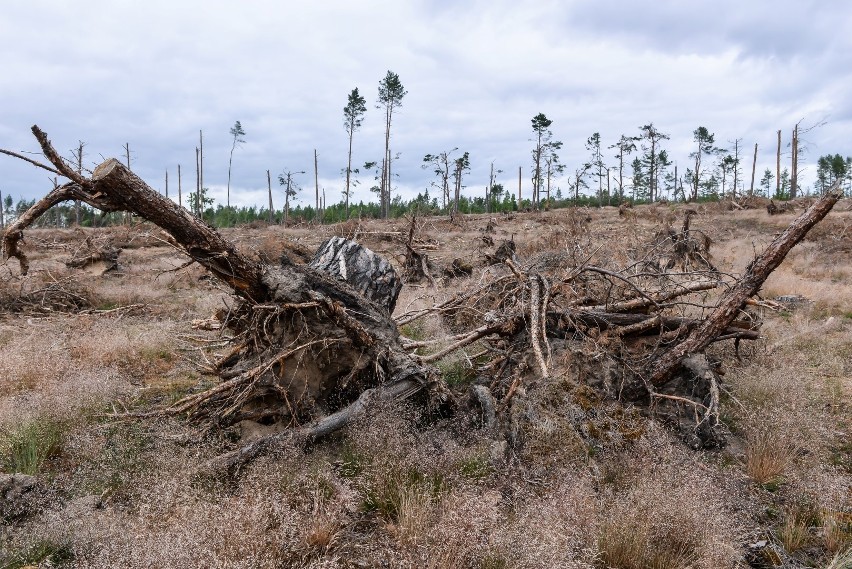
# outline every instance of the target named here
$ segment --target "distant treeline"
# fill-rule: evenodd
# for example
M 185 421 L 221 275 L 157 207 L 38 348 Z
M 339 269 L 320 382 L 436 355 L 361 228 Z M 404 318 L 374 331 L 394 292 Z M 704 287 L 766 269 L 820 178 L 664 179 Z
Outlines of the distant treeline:
M 127 222 L 126 214 L 122 212 L 103 213 L 85 204 L 76 205 L 70 201 L 53 207 L 35 223 L 35 227 L 99 227 L 121 225 Z M 459 196 L 459 213 L 471 214 L 504 213 L 532 209 L 532 201 L 524 198 L 519 205 L 515 194 L 496 186 L 488 205 L 484 197 Z M 220 205 L 205 208 L 203 221 L 217 228 L 239 226 L 259 222 L 269 223 L 270 217 L 268 208 L 254 206 L 228 207 Z M 388 217 L 398 218 L 411 213 L 427 216 L 432 215 L 449 215 L 451 206 L 441 207 L 437 198 L 431 197 L 428 191 L 407 201 L 398 196 L 391 200 Z M 378 219 L 383 216 L 380 203 L 370 202 L 350 203 L 348 217 L 344 201 L 326 206 L 321 212 L 320 223 L 331 224 L 354 218 Z M 602 201 L 596 196 L 563 197 L 559 190 L 554 197 L 541 203 L 547 210 L 571 207 L 599 207 L 603 205 L 619 205 L 618 196 L 608 196 Z M 317 209 L 312 206 L 295 205 L 290 207 L 287 224 L 312 223 L 317 220 Z M 5 220 L 7 224 L 35 204 L 35 200 L 20 200 L 12 208 L 7 197 Z M 280 224 L 284 221 L 284 210 L 274 210 L 271 223 Z M 632 200 L 628 198 L 623 201 L 637 205 L 648 203 L 647 200 Z M 718 201 L 719 197 L 709 196 L 698 200 L 706 202 Z

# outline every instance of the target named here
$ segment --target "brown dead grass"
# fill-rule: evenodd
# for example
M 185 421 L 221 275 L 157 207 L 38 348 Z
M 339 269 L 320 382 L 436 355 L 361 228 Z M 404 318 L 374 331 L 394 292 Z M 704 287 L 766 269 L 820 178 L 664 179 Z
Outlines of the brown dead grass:
M 308 449 L 290 448 L 250 466 L 239 480 L 223 482 L 201 475 L 205 459 L 234 444 L 232 434 L 206 435 L 181 421 L 114 424 L 102 415 L 114 405 L 150 406 L 197 387 L 204 380 L 186 358 L 204 356 L 180 335 L 195 334 L 188 322 L 209 316 L 223 304 L 224 293 L 193 266 L 173 272 L 184 260 L 172 250 L 147 241 L 122 253 L 122 274 L 104 277 L 72 274 L 108 308 L 140 303 L 147 307 L 139 313 L 29 319 L 7 313 L 0 321 L 0 428 L 11 429 L 36 417 L 58 418 L 70 425 L 43 481 L 51 506 L 21 524 L 6 527 L 5 549 L 16 552 L 39 540 L 68 545 L 75 567 L 393 567 L 476 568 L 731 567 L 744 564 L 745 545 L 768 537 L 802 565 L 825 566 L 849 549 L 851 542 L 852 424 L 850 420 L 852 325 L 852 296 L 846 267 L 836 260 L 847 211 L 827 230 L 795 251 L 766 285 L 766 295 L 802 294 L 814 303 L 785 313 L 765 313 L 764 339 L 740 364 L 724 346 L 716 347 L 728 362 L 723 409 L 732 432 L 728 450 L 694 454 L 651 419 L 629 409 L 607 408 L 567 376 L 520 450 L 506 453 L 480 430 L 477 415 L 461 408 L 456 418 L 432 417 L 416 407 L 383 408 L 340 437 Z M 555 250 L 567 252 L 581 240 L 584 248 L 628 260 L 629 248 L 682 216 L 680 206 L 639 207 L 631 220 L 620 219 L 615 209 L 516 215 L 513 219 L 498 217 L 494 240 L 515 238 L 522 257 Z M 722 270 L 739 271 L 789 220 L 757 210 L 722 212 L 704 207 L 693 222 L 714 240 L 713 257 Z M 482 277 L 478 249 L 488 217 L 478 215 L 455 224 L 432 218 L 423 223 L 422 234 L 440 247 L 429 255 L 439 264 L 460 256 L 474 262 L 474 279 Z M 281 251 L 280 235 L 312 248 L 340 227 L 233 229 L 226 235 L 272 259 Z M 34 270 L 65 270 L 61 262 L 77 234 L 44 230 L 32 244 Z M 406 233 L 407 223 L 364 220 L 358 227 L 367 246 L 395 260 L 401 245 L 390 233 Z M 396 313 L 429 306 L 465 285 L 451 280 L 435 288 L 404 287 Z M 413 340 L 443 336 L 446 326 L 435 317 L 404 330 Z M 600 439 L 588 439 L 590 425 Z M 807 516 L 796 505 L 808 504 Z

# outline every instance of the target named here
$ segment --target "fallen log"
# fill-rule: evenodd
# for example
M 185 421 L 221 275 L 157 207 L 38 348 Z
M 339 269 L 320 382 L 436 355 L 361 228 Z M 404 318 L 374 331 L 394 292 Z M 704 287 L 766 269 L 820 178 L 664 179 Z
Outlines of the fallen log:
M 225 426 L 248 418 L 303 424 L 330 417 L 359 399 L 360 394 L 376 387 L 397 394 L 402 384 L 405 396 L 430 384 L 433 371 L 413 359 L 403 347 L 397 326 L 390 316 L 400 285 L 390 264 L 350 241 L 332 239 L 310 265 L 266 265 L 241 254 L 234 245 L 176 203 L 160 195 L 118 161 L 110 158 L 97 167 L 89 180 L 68 168 L 43 132 L 36 125 L 32 129 L 50 163 L 71 182 L 56 187 L 8 227 L 3 236 L 6 256 L 18 258 L 22 274 L 29 269 L 28 259 L 19 246 L 24 230 L 55 204 L 75 198 L 104 211 L 129 211 L 163 228 L 172 243 L 230 287 L 239 300 L 223 323 L 243 342 L 215 367 L 225 381 L 206 391 L 183 399 L 162 413 L 184 413 Z M 316 431 L 318 437 L 344 425 L 346 421 L 332 420 Z
M 709 317 L 691 331 L 684 340 L 667 350 L 648 372 L 648 378 L 651 384 L 657 386 L 664 384 L 677 370 L 687 355 L 702 352 L 717 337 L 723 334 L 726 328 L 737 319 L 747 300 L 758 293 L 763 284 L 769 276 L 782 262 L 791 249 L 806 236 L 809 230 L 827 215 L 843 195 L 839 179 L 823 196 L 801 215 L 764 250 L 748 267 L 746 272 L 724 296 Z

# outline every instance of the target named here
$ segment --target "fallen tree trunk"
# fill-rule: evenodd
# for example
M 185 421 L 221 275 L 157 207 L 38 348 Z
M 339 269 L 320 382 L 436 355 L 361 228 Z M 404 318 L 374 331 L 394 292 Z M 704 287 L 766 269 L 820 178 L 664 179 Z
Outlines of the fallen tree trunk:
M 648 377 L 651 384 L 657 386 L 664 384 L 679 368 L 684 357 L 690 354 L 701 352 L 732 323 L 736 320 L 747 300 L 756 294 L 769 276 L 782 262 L 793 246 L 803 239 L 810 229 L 826 216 L 843 195 L 839 179 L 817 202 L 800 216 L 783 232 L 750 264 L 745 273 L 723 297 L 713 312 L 682 341 L 665 352 L 649 371 Z
M 390 264 L 350 241 L 335 241 L 309 265 L 264 265 L 239 252 L 235 246 L 179 205 L 159 194 L 117 160 L 109 159 L 97 167 L 89 180 L 70 170 L 53 148 L 45 133 L 36 126 L 32 129 L 50 163 L 71 182 L 55 188 L 7 229 L 3 237 L 6 254 L 19 260 L 22 274 L 29 269 L 28 259 L 18 245 L 25 229 L 55 204 L 75 198 L 104 211 L 129 211 L 157 225 L 167 233 L 172 243 L 230 287 L 240 299 L 225 323 L 242 342 L 215 367 L 225 381 L 209 390 L 178 401 L 168 412 L 205 417 L 226 425 L 245 419 L 280 421 L 300 424 L 332 415 L 351 404 L 363 392 L 378 386 L 407 395 L 429 384 L 432 371 L 415 361 L 402 347 L 399 331 L 390 316 L 400 285 Z M 321 435 L 346 423 L 338 419 L 316 432 Z M 407 387 L 401 391 L 389 387 L 399 383 Z M 366 268 L 366 275 L 353 274 Z

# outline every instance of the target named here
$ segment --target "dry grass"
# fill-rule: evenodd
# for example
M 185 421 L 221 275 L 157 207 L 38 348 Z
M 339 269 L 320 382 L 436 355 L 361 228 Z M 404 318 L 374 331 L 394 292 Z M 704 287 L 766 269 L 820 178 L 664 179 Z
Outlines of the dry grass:
M 648 567 L 659 569 L 714 567 L 728 566 L 736 557 L 733 539 L 735 530 L 725 512 L 725 508 L 719 497 L 704 484 L 704 477 L 700 473 L 700 466 L 695 464 L 695 471 L 679 471 L 670 467 L 647 467 L 626 491 L 619 492 L 603 503 L 606 513 L 599 525 L 597 543 L 602 566 L 617 569 L 636 569 Z
M 746 473 L 757 483 L 763 485 L 776 485 L 780 483 L 792 464 L 796 454 L 796 445 L 790 441 L 786 433 L 762 425 L 754 428 L 747 437 L 746 450 Z
M 223 294 L 196 266 L 169 273 L 184 261 L 173 250 L 144 241 L 122 253 L 122 274 L 108 277 L 78 276 L 106 309 L 141 302 L 146 310 L 127 314 L 26 318 L 5 313 L 0 321 L 0 429 L 17 434 L 40 418 L 62 425 L 61 444 L 35 461 L 49 506 L 16 526 L 5 526 L 2 547 L 22 563 L 61 562 L 73 567 L 414 567 L 496 569 L 545 568 L 744 567 L 745 544 L 767 536 L 802 566 L 850 567 L 852 556 L 850 422 L 852 323 L 852 297 L 842 244 L 829 231 L 794 252 L 767 284 L 766 295 L 799 293 L 813 300 L 812 305 L 781 314 L 766 313 L 765 338 L 741 364 L 723 347 L 716 348 L 729 362 L 723 410 L 732 430 L 730 449 L 714 454 L 689 452 L 652 419 L 605 402 L 570 377 L 569 362 L 553 371 L 562 384 L 527 386 L 529 399 L 543 404 L 526 410 L 530 417 L 523 447 L 506 451 L 480 431 L 477 413 L 462 408 L 451 418 L 433 417 L 416 407 L 380 408 L 341 437 L 305 449 L 293 447 L 254 463 L 236 480 L 221 482 L 199 474 L 207 458 L 236 443 L 229 434 L 209 436 L 181 421 L 112 423 L 102 416 L 114 404 L 152 405 L 194 387 L 202 379 L 184 356 L 203 357 L 177 336 L 197 333 L 188 327 L 192 318 L 206 318 L 223 304 Z M 569 248 L 578 242 L 627 260 L 625 239 L 644 240 L 664 223 L 682 218 L 678 207 L 639 208 L 633 220 L 621 220 L 614 209 L 575 212 L 555 211 L 497 219 L 495 242 L 514 237 L 523 256 Z M 741 271 L 759 248 L 789 221 L 754 210 L 721 214 L 704 208 L 694 223 L 715 241 L 715 261 L 724 270 Z M 487 218 L 478 216 L 455 223 L 426 219 L 422 236 L 437 241 L 440 250 L 429 253 L 439 266 L 457 257 L 475 256 Z M 274 260 L 282 251 L 281 234 L 312 249 L 337 228 L 273 228 L 230 230 L 245 247 Z M 71 232 L 39 232 L 32 269 L 65 272 L 62 260 L 77 237 Z M 359 224 L 365 245 L 394 259 L 401 245 L 386 232 L 406 233 L 406 223 L 369 221 Z M 396 313 L 432 305 L 466 285 L 457 279 L 433 288 L 404 287 Z M 402 331 L 414 340 L 443 336 L 447 330 L 439 318 L 428 318 Z M 474 378 L 465 370 L 459 391 Z M 448 374 L 459 372 L 449 360 L 443 364 Z

